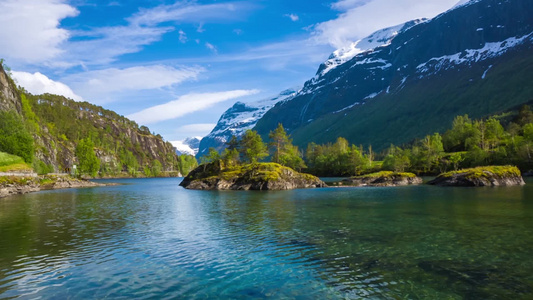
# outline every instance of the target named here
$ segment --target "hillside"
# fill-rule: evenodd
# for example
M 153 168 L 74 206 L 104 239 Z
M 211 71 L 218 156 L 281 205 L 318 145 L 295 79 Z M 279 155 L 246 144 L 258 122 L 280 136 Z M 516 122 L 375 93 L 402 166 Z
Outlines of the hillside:
M 32 95 L 15 87 L 14 83 L 0 65 L 0 112 L 13 116 L 15 120 L 21 116 L 24 123 L 20 128 L 27 129 L 33 138 L 34 156 L 24 159 L 33 165 L 38 172 L 62 172 L 80 163 L 79 159 L 76 155 L 76 148 L 82 140 L 90 145 L 99 161 L 98 175 L 103 176 L 145 176 L 178 175 L 181 166 L 172 144 L 164 141 L 161 136 L 152 134 L 149 129 L 113 112 L 86 102 L 77 102 L 58 95 Z
M 258 122 L 255 129 L 264 137 L 281 122 L 301 148 L 311 142 L 320 143 L 332 142 L 339 136 L 345 137 L 352 143 L 367 145 L 372 144 L 376 150 L 384 149 L 392 143 L 401 144 L 434 132 L 442 132 L 449 126 L 456 115 L 467 114 L 474 118 L 481 118 L 507 110 L 533 99 L 533 24 L 533 2 L 529 0 L 482 0 L 465 3 L 430 20 L 410 22 L 397 27 L 398 31 L 384 30 L 373 34 L 381 37 L 374 48 L 363 47 L 357 50 L 357 43 L 350 49 L 335 52 L 329 60 L 320 66 L 315 77 L 305 83 L 304 88 L 290 101 L 280 103 L 267 112 Z

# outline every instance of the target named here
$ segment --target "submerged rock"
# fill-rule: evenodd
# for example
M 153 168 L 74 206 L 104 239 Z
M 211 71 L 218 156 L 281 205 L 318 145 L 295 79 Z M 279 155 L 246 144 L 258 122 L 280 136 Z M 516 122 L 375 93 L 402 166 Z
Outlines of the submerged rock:
M 309 188 L 324 187 L 327 185 L 316 177 L 312 175 L 297 172 L 287 167 L 274 163 L 260 163 L 224 168 L 222 161 L 216 161 L 211 163 L 202 165 L 193 170 L 179 185 L 188 189 L 207 190 L 287 190 L 301 188 Z
M 417 184 L 421 184 L 423 180 L 412 173 L 403 172 L 381 171 L 382 172 L 373 173 L 360 176 L 357 176 L 346 179 L 336 185 L 355 186 L 401 186 Z
M 525 183 L 518 168 L 514 166 L 483 166 L 485 167 L 480 167 L 458 170 L 460 171 L 454 171 L 441 174 L 436 178 L 427 184 L 442 186 L 509 186 L 524 185 Z

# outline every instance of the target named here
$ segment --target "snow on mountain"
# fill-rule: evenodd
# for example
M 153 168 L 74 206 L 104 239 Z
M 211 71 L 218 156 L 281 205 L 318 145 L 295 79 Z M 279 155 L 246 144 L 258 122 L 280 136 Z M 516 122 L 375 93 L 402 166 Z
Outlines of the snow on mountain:
M 213 147 L 219 150 L 223 149 L 226 142 L 233 136 L 240 137 L 247 129 L 252 129 L 260 118 L 277 103 L 290 100 L 295 96 L 300 88 L 296 88 L 288 89 L 273 97 L 264 99 L 254 102 L 245 103 L 241 102 L 236 103 L 222 115 L 217 124 L 210 134 L 201 140 L 199 154 L 202 155 L 207 153 L 208 148 Z
M 432 58 L 428 61 L 417 66 L 417 73 L 424 74 L 419 77 L 427 76 L 429 74 L 435 74 L 438 72 L 451 68 L 455 65 L 472 63 L 473 62 L 477 62 L 501 55 L 507 51 L 518 45 L 528 41 L 533 41 L 533 32 L 521 37 L 512 37 L 500 42 L 496 42 L 486 43 L 482 48 L 476 49 L 467 49 L 461 52 L 451 55 L 441 56 L 443 57 Z M 486 73 L 483 76 L 484 79 Z
M 319 71 L 320 75 L 324 75 L 338 66 L 345 63 L 361 53 L 374 50 L 376 48 L 389 45 L 394 38 L 401 32 L 405 31 L 416 25 L 426 21 L 426 19 L 418 19 L 395 26 L 379 30 L 373 33 L 369 36 L 355 42 L 344 48 L 339 49 L 333 52 L 328 59 L 323 65 L 323 68 Z
M 203 137 L 191 137 L 180 141 L 171 141 L 171 143 L 176 149 L 176 153 L 179 155 L 195 155 L 198 153 L 200 142 L 202 138 Z

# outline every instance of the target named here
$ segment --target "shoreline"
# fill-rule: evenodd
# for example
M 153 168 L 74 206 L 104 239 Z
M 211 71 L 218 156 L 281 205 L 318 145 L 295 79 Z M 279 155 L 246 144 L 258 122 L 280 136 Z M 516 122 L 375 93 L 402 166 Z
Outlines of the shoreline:
M 100 187 L 117 185 L 112 183 L 108 184 L 99 183 L 83 179 L 78 179 L 68 176 L 52 176 L 45 175 L 34 177 L 24 176 L 4 176 L 0 177 L 0 198 L 3 198 L 14 195 L 20 195 L 47 190 L 77 188 Z

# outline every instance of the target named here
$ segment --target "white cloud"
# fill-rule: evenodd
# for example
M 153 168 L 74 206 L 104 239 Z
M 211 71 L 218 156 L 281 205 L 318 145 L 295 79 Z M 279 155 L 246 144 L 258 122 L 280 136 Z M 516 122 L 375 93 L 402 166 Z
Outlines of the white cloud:
M 68 86 L 63 83 L 49 79 L 48 77 L 38 72 L 33 74 L 25 72 L 12 71 L 12 74 L 17 83 L 31 93 L 35 95 L 38 95 L 46 93 L 61 95 L 74 100 L 79 101 L 83 101 L 83 98 L 75 94 Z
M 134 120 L 140 124 L 151 124 L 166 120 L 175 119 L 194 112 L 204 110 L 218 103 L 242 97 L 259 93 L 259 90 L 234 90 L 230 91 L 209 93 L 193 93 L 182 96 L 178 99 L 167 103 L 151 107 L 127 116 L 130 119 Z
M 186 34 L 183 30 L 179 30 L 179 41 L 182 43 L 186 43 L 188 39 Z
M 206 70 L 201 67 L 192 67 L 174 68 L 169 66 L 159 65 L 153 66 L 142 66 L 123 69 L 112 68 L 94 71 L 90 71 L 69 76 L 65 81 L 69 82 L 74 89 L 86 99 L 98 99 L 102 97 L 107 97 L 112 93 L 117 92 L 134 91 L 156 89 L 181 83 L 187 80 L 195 80 L 199 74 Z
M 62 53 L 61 46 L 69 37 L 69 31 L 59 28 L 60 22 L 64 18 L 76 16 L 78 12 L 75 8 L 65 3 L 61 0 L 1 0 L 0 5 L 0 56 L 12 61 L 18 61 L 26 63 L 39 63 L 56 57 Z
M 283 16 L 290 18 L 293 22 L 295 22 L 299 20 L 299 16 L 295 14 L 287 14 Z
M 207 43 L 206 41 L 205 46 L 214 53 L 217 54 L 218 52 L 217 48 L 212 44 L 208 42 Z
M 162 5 L 149 9 L 141 9 L 140 12 L 127 19 L 132 25 L 154 26 L 166 22 L 178 22 L 203 23 L 207 21 L 212 22 L 216 22 L 231 19 L 235 20 L 241 18 L 242 13 L 251 9 L 255 6 L 247 2 L 235 2 L 211 4 L 200 5 L 189 1 L 180 1 L 170 5 Z
M 336 19 L 317 24 L 314 28 L 314 37 L 316 42 L 323 44 L 330 44 L 336 48 L 340 48 L 351 42 L 365 37 L 375 31 L 384 28 L 400 24 L 418 18 L 431 18 L 451 8 L 458 0 L 434 0 L 430 1 L 410 0 L 341 0 L 332 4 L 332 8 L 339 10 L 342 12 Z

